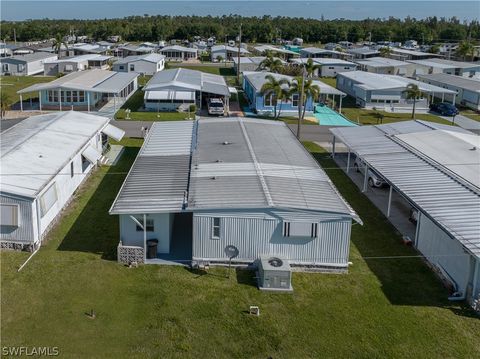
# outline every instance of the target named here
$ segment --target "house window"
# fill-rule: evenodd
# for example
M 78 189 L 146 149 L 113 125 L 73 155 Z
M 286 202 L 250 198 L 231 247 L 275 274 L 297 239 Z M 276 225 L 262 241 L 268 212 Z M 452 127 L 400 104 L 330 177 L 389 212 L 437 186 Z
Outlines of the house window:
M 293 94 L 292 97 L 292 106 L 294 107 L 298 107 L 299 103 L 299 95 L 297 94 Z
M 275 100 L 276 98 L 274 94 L 266 94 L 264 98 L 264 105 L 267 106 L 274 106 Z
M 123 65 L 119 65 L 119 69 L 122 70 L 126 69 L 125 68 Z
M 297 222 L 283 221 L 283 237 L 303 237 L 317 238 L 318 234 L 318 223 L 301 222 Z
M 212 219 L 212 239 L 220 239 L 220 218 L 216 217 Z
M 129 67 L 130 67 L 130 71 L 135 71 L 135 65 L 134 64 L 130 64 Z
M 72 95 L 71 91 L 67 91 L 65 92 L 66 94 L 66 98 L 65 102 L 71 102 L 72 100 L 72 96 L 70 95 Z
M 90 164 L 89 160 L 85 157 L 82 154 L 81 158 L 82 164 L 82 172 L 85 172 L 89 166 Z
M 146 220 L 146 224 L 145 228 L 147 232 L 154 232 L 154 219 L 150 218 L 147 218 Z M 139 232 L 143 232 L 143 230 L 137 223 L 136 227 L 136 231 Z M 136 218 L 138 222 L 143 224 L 143 217 L 136 217 Z
M 40 199 L 41 213 L 42 218 L 52 207 L 57 201 L 57 194 L 56 185 L 54 182 L 43 194 Z
M 78 91 L 78 102 L 85 102 L 85 92 L 83 91 Z
M 18 227 L 19 221 L 18 219 L 19 215 L 19 209 L 18 205 L 14 204 L 6 204 L 2 203 L 1 205 L 0 203 L 0 225 L 3 226 L 9 226 Z
M 69 64 L 67 65 L 65 65 L 65 72 L 72 72 L 73 70 L 73 65 Z
M 70 172 L 71 178 L 74 177 L 74 164 L 73 160 L 70 164 Z

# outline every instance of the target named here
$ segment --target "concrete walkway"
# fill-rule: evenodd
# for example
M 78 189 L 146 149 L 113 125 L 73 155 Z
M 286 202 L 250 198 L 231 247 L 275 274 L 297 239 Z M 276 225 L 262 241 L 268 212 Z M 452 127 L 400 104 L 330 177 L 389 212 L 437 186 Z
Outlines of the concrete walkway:
M 457 115 L 454 120 L 455 124 L 467 130 L 480 134 L 480 122 L 471 119 L 463 115 Z M 450 116 L 440 116 L 441 118 L 450 122 L 452 122 L 452 117 Z
M 115 100 L 113 99 L 109 100 L 106 104 L 93 114 L 100 116 L 103 116 L 108 118 L 113 119 L 115 114 L 121 107 L 125 103 L 125 99 L 121 98 L 116 98 Z
M 415 239 L 416 225 L 409 221 L 411 206 L 404 198 L 394 191 L 392 193 L 392 197 L 389 221 L 403 236 L 408 236 L 413 242 Z M 367 186 L 367 191 L 364 193 L 369 200 L 387 217 L 387 212 L 389 192 L 389 187 L 381 188 L 374 188 Z M 349 172 L 346 172 L 347 156 L 345 152 L 338 152 L 343 150 L 336 145 L 336 150 L 335 161 L 356 185 L 359 188 L 360 192 L 363 188 L 364 175 L 355 171 L 353 167 L 353 155 L 351 159 L 351 166 Z M 331 150 L 331 147 L 326 150 Z

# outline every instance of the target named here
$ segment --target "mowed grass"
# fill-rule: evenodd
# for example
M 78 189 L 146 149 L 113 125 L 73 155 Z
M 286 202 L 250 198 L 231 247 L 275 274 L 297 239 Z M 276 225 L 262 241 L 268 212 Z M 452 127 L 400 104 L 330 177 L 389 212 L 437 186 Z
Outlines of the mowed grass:
M 49 82 L 55 79 L 55 77 L 47 76 L 0 76 L 0 91 L 1 91 L 7 94 L 13 104 L 14 103 L 19 102 L 19 96 L 16 92 L 34 84 L 40 83 L 44 83 Z M 23 101 L 27 100 L 31 98 L 38 98 L 38 92 L 29 93 L 23 94 Z
M 19 274 L 16 269 L 27 257 L 27 253 L 1 252 L 2 305 L 1 328 L 2 346 L 58 346 L 62 357 L 129 358 L 191 358 L 195 357 L 234 358 L 475 358 L 480 357 L 480 320 L 460 304 L 446 301 L 447 292 L 419 258 L 387 259 L 361 259 L 366 257 L 414 255 L 413 250 L 400 244 L 400 236 L 318 146 L 308 143 L 307 147 L 327 170 L 328 174 L 364 221 L 364 226 L 354 225 L 352 229 L 351 266 L 348 274 L 293 273 L 293 294 L 261 293 L 254 285 L 254 273 L 245 270 L 233 271 L 229 279 L 225 268 L 210 269 L 207 274 L 192 272 L 182 267 L 149 265 L 130 269 L 115 262 L 116 247 L 119 239 L 118 218 L 108 215 L 108 211 L 141 144 L 141 140 L 125 140 L 126 151 L 116 167 L 98 169 L 79 192 L 58 226 L 50 233 L 48 242 Z M 246 313 L 250 305 L 258 305 L 262 314 L 257 318 Z M 84 314 L 92 309 L 96 312 L 96 319 L 91 319 Z
M 472 110 L 461 110 L 460 113 L 465 116 L 476 121 L 480 121 L 480 113 Z

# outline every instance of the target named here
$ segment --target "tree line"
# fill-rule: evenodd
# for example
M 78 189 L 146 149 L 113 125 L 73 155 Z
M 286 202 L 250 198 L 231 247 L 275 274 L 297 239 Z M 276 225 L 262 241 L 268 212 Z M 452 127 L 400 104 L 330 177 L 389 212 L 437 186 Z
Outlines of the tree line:
M 127 17 L 119 19 L 85 20 L 53 20 L 49 19 L 29 20 L 17 22 L 1 21 L 1 40 L 13 40 L 15 31 L 17 41 L 30 41 L 54 38 L 59 34 L 66 35 L 73 32 L 77 35 L 85 35 L 94 40 L 103 40 L 112 35 L 120 35 L 124 41 L 152 41 L 176 39 L 184 39 L 193 40 L 194 36 L 208 37 L 213 36 L 222 41 L 226 38 L 233 39 L 238 35 L 240 24 L 242 24 L 242 40 L 250 42 L 271 42 L 278 38 L 289 39 L 300 37 L 309 43 L 323 43 L 345 41 L 353 42 L 370 40 L 375 41 L 403 41 L 411 39 L 427 44 L 439 41 L 456 41 L 468 39 L 476 40 L 480 39 L 480 22 L 477 20 L 469 22 L 461 22 L 456 18 L 443 18 L 431 17 L 424 19 L 407 18 L 403 20 L 392 17 L 388 19 L 366 19 L 361 21 L 341 19 L 331 20 L 265 16 L 261 17 L 245 17 L 233 15 L 219 17 L 205 16 L 152 16 L 147 15 Z

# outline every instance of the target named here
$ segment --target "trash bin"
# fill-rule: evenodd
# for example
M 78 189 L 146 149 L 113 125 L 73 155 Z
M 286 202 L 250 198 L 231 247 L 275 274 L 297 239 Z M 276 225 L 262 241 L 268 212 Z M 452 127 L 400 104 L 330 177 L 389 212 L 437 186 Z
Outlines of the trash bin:
M 157 254 L 158 240 L 156 239 L 149 239 L 151 240 L 147 240 L 147 259 L 152 259 L 156 258 Z

